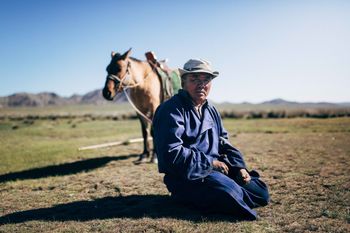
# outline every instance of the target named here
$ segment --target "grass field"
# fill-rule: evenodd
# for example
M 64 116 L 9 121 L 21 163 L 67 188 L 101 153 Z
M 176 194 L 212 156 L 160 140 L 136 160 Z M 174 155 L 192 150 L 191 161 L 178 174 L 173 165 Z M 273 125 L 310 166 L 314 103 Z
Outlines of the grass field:
M 77 147 L 140 137 L 140 128 L 137 120 L 126 120 L 120 121 L 91 119 L 82 117 L 74 119 L 32 120 L 13 121 L 6 118 L 0 121 L 0 232 L 350 232 L 350 118 L 314 119 L 307 118 L 243 120 L 225 119 L 224 124 L 230 135 L 231 142 L 243 152 L 249 167 L 259 170 L 263 180 L 270 186 L 271 202 L 267 207 L 257 209 L 260 219 L 252 222 L 235 222 L 228 216 L 212 215 L 206 216 L 196 211 L 172 202 L 162 180 L 162 174 L 157 173 L 157 166 L 153 164 L 133 165 L 142 148 L 141 143 L 86 151 L 78 151 Z

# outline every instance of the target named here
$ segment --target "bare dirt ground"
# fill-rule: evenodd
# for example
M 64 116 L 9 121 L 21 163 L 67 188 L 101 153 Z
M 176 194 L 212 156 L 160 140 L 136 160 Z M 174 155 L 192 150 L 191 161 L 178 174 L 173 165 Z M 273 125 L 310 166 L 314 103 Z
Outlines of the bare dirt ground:
M 212 215 L 207 216 L 185 206 L 172 202 L 162 180 L 163 175 L 158 173 L 156 165 L 152 164 L 132 165 L 140 150 L 140 144 L 135 144 L 96 151 L 96 156 L 75 161 L 0 175 L 0 232 L 350 232 L 350 119 L 314 120 L 307 119 L 289 120 L 249 121 L 245 120 L 235 121 L 228 120 L 226 128 L 231 132 L 231 142 L 244 153 L 249 168 L 258 170 L 269 187 L 271 195 L 271 203 L 266 207 L 257 209 L 260 219 L 253 222 L 238 222 L 227 216 Z

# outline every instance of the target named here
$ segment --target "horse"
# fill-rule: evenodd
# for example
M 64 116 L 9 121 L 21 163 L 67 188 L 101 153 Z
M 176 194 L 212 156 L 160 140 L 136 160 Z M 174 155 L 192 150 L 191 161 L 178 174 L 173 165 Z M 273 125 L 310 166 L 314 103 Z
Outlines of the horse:
M 151 151 L 149 139 L 153 135 L 153 131 L 151 125 L 156 108 L 164 101 L 164 96 L 161 81 L 156 71 L 148 61 L 142 61 L 132 57 L 130 57 L 131 49 L 122 54 L 111 52 L 111 60 L 106 69 L 107 75 L 105 85 L 102 92 L 105 99 L 109 100 L 113 100 L 117 93 L 123 90 L 129 89 L 130 97 L 126 94 L 130 103 L 131 103 L 137 112 L 137 115 L 140 121 L 141 125 L 143 140 L 143 150 L 135 164 L 146 162 L 152 152 L 150 162 L 157 163 L 157 157 L 155 151 Z

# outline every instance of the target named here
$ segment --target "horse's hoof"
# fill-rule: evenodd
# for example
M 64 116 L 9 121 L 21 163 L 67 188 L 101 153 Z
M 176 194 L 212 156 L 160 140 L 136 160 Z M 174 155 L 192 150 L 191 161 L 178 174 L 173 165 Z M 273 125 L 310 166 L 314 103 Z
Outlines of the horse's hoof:
M 146 163 L 147 162 L 147 158 L 145 157 L 140 157 L 139 159 L 133 162 L 135 165 L 140 165 L 138 164 Z
M 158 159 L 155 157 L 153 157 L 150 161 L 150 163 L 158 164 Z

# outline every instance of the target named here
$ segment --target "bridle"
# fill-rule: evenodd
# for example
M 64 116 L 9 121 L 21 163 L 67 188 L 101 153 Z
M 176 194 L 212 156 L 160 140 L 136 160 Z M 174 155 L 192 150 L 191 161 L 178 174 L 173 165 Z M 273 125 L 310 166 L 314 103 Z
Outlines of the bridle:
M 106 79 L 114 81 L 114 83 L 119 83 L 117 88 L 114 89 L 118 92 L 119 92 L 126 89 L 133 88 L 139 85 L 139 83 L 134 82 L 132 85 L 130 82 L 131 78 L 130 77 L 130 72 L 129 70 L 130 66 L 130 62 L 128 62 L 127 65 L 126 71 L 124 75 L 121 77 L 117 77 L 119 76 L 112 74 L 108 74 Z M 124 82 L 127 78 L 128 77 L 129 77 L 128 82 L 127 84 L 124 84 Z
M 112 80 L 115 83 L 119 82 L 119 84 L 117 88 L 114 89 L 118 92 L 119 92 L 122 90 L 127 98 L 129 102 L 138 114 L 140 115 L 147 121 L 151 124 L 152 124 L 152 120 L 139 110 L 135 105 L 129 96 L 126 91 L 128 89 L 134 88 L 140 85 L 140 83 L 136 83 L 134 80 L 133 83 L 130 83 L 130 80 L 132 80 L 130 77 L 130 73 L 129 69 L 131 65 L 129 60 L 128 62 L 125 74 L 121 77 L 121 78 L 116 75 L 112 74 L 108 74 L 107 77 L 108 80 Z M 150 72 L 144 77 L 144 80 L 147 79 L 154 70 L 154 68 L 152 68 Z M 124 84 L 124 82 L 127 78 L 128 77 L 128 83 L 126 84 Z

